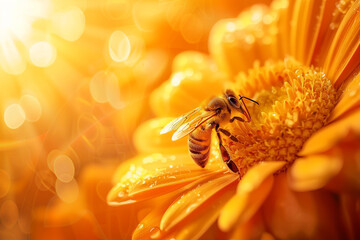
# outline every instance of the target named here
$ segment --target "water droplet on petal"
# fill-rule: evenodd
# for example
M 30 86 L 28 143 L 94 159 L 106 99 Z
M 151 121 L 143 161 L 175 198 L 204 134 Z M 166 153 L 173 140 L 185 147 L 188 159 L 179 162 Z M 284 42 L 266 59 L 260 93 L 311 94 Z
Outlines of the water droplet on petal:
M 161 235 L 161 230 L 157 227 L 153 227 L 155 228 L 151 228 L 150 233 L 150 238 L 155 239 L 159 238 Z

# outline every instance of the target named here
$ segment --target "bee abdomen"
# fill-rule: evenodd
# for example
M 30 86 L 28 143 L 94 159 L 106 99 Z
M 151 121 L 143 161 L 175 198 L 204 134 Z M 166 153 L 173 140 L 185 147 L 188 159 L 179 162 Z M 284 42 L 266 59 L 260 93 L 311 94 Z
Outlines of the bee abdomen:
M 188 146 L 189 144 L 189 150 L 190 154 L 193 159 L 200 167 L 204 168 L 209 158 L 210 147 L 211 139 L 211 129 L 205 129 L 201 128 L 196 130 L 189 135 Z
M 195 153 L 190 152 L 191 156 L 196 163 L 201 167 L 204 168 L 209 158 L 209 151 L 208 151 L 204 153 L 199 153 L 193 154 Z
M 190 150 L 199 151 L 206 151 L 209 147 L 206 142 L 199 142 L 195 140 L 190 136 L 189 138 L 188 145 L 189 143 L 189 148 Z

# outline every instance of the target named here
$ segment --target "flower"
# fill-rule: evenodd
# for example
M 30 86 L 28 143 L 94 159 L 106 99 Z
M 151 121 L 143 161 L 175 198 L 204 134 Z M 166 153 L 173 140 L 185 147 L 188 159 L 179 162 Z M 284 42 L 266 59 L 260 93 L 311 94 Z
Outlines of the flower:
M 133 239 L 195 239 L 202 237 L 244 239 L 356 239 L 360 237 L 359 161 L 360 137 L 358 124 L 360 119 L 358 90 L 360 86 L 359 60 L 360 28 L 359 14 L 360 1 L 324 1 L 320 2 L 274 0 L 271 6 L 257 5 L 242 13 L 237 18 L 223 20 L 217 23 L 212 30 L 209 42 L 211 57 L 195 52 L 184 52 L 174 59 L 172 77 L 152 93 L 151 105 L 158 117 L 143 124 L 137 130 L 133 139 L 140 155 L 120 166 L 114 176 L 116 184 L 108 194 L 108 203 L 112 205 L 125 205 L 152 200 L 156 202 L 134 231 Z M 200 105 L 203 100 L 221 92 L 225 88 L 235 89 L 238 93 L 255 99 L 261 106 L 246 103 L 252 118 L 250 123 L 233 123 L 225 126 L 239 141 L 223 137 L 223 144 L 239 169 L 239 175 L 228 170 L 220 156 L 217 138 L 213 136 L 208 166 L 203 169 L 197 166 L 186 152 L 186 139 L 172 142 L 169 135 L 159 135 L 160 130 L 172 119 L 167 116 L 177 117 Z

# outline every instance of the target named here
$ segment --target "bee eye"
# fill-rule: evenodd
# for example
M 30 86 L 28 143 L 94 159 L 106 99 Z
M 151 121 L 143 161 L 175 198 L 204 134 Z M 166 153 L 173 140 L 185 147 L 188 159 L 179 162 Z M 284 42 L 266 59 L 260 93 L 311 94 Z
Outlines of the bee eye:
M 238 100 L 234 97 L 230 96 L 228 98 L 229 103 L 234 107 L 237 108 L 241 107 L 240 106 Z

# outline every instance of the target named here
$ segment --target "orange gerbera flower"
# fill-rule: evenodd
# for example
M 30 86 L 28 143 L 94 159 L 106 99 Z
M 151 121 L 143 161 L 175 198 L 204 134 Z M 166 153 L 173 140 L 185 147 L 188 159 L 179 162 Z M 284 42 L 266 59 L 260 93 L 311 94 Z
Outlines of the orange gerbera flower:
M 108 195 L 108 204 L 121 205 L 158 198 L 157 203 L 139 223 L 133 234 L 133 239 L 195 239 L 206 236 L 214 238 L 255 239 L 360 239 L 360 164 L 360 108 L 360 75 L 357 70 L 360 65 L 359 49 L 360 41 L 360 1 L 295 1 L 275 0 L 270 7 L 258 5 L 242 13 L 235 19 L 222 20 L 215 25 L 210 36 L 210 50 L 212 58 L 200 53 L 190 52 L 182 53 L 174 60 L 172 78 L 152 93 L 151 104 L 158 117 L 147 122 L 138 128 L 134 140 L 140 155 L 120 166 L 114 177 L 115 185 Z M 230 172 L 222 160 L 214 137 L 208 165 L 203 169 L 197 166 L 188 154 L 186 139 L 172 142 L 170 135 L 159 135 L 160 130 L 172 119 L 165 116 L 178 116 L 198 106 L 204 99 L 222 92 L 225 88 L 230 88 L 259 102 L 260 106 L 247 105 L 252 118 L 251 123 L 230 123 L 225 127 L 240 140 L 236 142 L 226 137 L 222 139 L 241 175 Z

